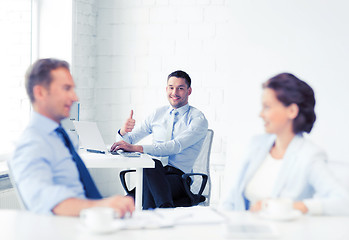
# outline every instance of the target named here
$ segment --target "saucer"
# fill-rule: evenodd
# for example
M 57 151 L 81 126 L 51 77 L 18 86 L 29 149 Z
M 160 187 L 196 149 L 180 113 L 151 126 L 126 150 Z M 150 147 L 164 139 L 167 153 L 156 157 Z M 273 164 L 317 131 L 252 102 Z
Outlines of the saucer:
M 95 234 L 104 234 L 111 233 L 118 230 L 122 229 L 124 226 L 125 225 L 120 222 L 115 221 L 109 226 L 99 229 L 93 229 L 89 227 L 82 223 L 81 222 L 78 226 L 79 230 L 83 231 L 84 232 Z
M 292 210 L 285 214 L 271 214 L 265 211 L 261 211 L 259 214 L 260 217 L 271 220 L 282 221 L 288 221 L 293 220 L 302 216 L 302 212 L 301 212 L 298 210 Z
M 152 213 L 155 211 L 151 211 L 152 214 L 144 214 L 142 215 L 138 214 L 138 215 L 131 218 L 125 219 L 123 220 L 124 226 L 122 229 L 134 230 L 137 229 L 151 229 L 166 228 L 173 227 L 174 223 L 169 219 L 163 219 Z

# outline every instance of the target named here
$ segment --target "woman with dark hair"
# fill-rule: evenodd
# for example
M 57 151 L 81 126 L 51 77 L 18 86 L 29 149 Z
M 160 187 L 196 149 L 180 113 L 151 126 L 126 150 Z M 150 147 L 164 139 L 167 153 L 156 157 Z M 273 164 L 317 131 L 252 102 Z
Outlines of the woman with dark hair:
M 222 202 L 223 208 L 234 210 L 243 210 L 260 211 L 264 206 L 263 201 L 270 198 L 287 198 L 293 200 L 293 208 L 299 210 L 303 213 L 331 215 L 349 214 L 349 193 L 336 182 L 326 166 L 327 158 L 325 152 L 319 147 L 303 136 L 303 132 L 310 133 L 316 118 L 314 110 L 315 104 L 314 92 L 308 84 L 289 73 L 282 73 L 270 79 L 263 84 L 262 107 L 260 116 L 264 121 L 267 134 L 255 137 L 248 149 L 248 153 L 234 184 L 228 191 L 226 197 Z

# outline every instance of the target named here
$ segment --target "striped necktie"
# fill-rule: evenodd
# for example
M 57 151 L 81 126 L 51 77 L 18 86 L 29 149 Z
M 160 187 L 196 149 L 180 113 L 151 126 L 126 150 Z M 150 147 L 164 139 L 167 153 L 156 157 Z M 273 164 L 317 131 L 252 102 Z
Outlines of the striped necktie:
M 166 141 L 168 141 L 172 140 L 174 124 L 176 123 L 176 116 L 178 113 L 179 112 L 175 109 L 173 109 L 170 114 L 171 114 L 170 119 L 168 126 L 167 133 Z
M 60 126 L 55 130 L 59 135 L 63 136 L 64 143 L 65 145 L 69 150 L 72 156 L 73 160 L 76 164 L 79 173 L 80 179 L 83 185 L 85 192 L 85 196 L 90 199 L 101 199 L 102 197 L 97 188 L 90 174 L 82 160 L 75 150 L 73 145 L 69 137 L 64 129 Z

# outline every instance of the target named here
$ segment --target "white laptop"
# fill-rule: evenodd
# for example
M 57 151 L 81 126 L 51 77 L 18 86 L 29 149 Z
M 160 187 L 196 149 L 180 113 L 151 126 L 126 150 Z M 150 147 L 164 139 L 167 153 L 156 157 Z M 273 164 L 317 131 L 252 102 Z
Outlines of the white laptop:
M 83 148 L 85 148 L 87 151 L 99 153 L 105 153 L 109 152 L 104 142 L 97 125 L 96 122 L 80 121 L 73 121 L 73 123 L 79 137 L 80 142 Z

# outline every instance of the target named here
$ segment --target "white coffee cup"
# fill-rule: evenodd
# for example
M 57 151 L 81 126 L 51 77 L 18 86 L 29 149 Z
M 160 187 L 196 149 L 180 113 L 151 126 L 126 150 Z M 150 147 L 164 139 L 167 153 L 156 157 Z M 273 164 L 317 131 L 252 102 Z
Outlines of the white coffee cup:
M 83 209 L 80 213 L 80 218 L 84 226 L 86 226 L 89 230 L 98 232 L 108 230 L 112 227 L 112 224 L 115 218 L 116 214 L 113 208 L 103 207 L 93 207 L 91 208 Z
M 262 201 L 262 210 L 266 213 L 272 215 L 279 216 L 286 215 L 293 211 L 293 202 L 291 199 L 283 198 L 280 198 L 276 199 L 267 199 Z

